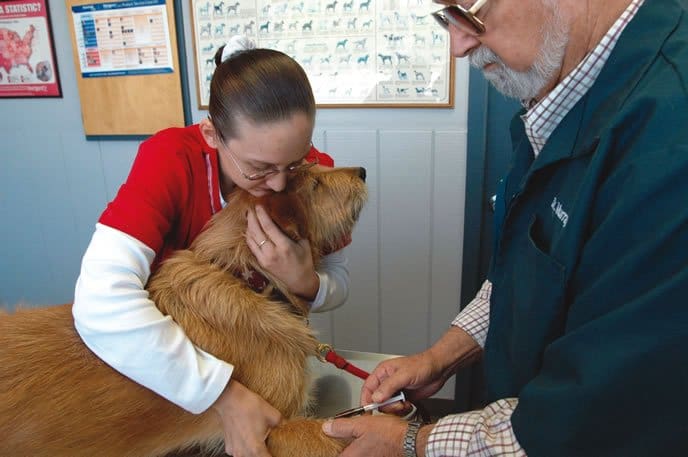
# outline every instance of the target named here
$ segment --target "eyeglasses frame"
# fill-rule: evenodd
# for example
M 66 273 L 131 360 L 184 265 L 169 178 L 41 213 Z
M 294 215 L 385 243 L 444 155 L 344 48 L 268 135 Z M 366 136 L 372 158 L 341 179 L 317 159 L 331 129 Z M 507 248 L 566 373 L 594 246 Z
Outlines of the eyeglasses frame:
M 273 165 L 272 168 L 268 168 L 267 170 L 250 174 L 245 173 L 239 164 L 236 158 L 230 149 L 227 146 L 227 151 L 231 159 L 242 176 L 249 181 L 258 181 L 278 173 L 283 172 L 292 174 L 297 172 L 304 171 L 311 168 L 319 163 L 318 157 L 316 156 L 314 161 L 294 165 L 287 167 L 282 171 Z M 310 145 L 312 148 L 312 143 Z
M 434 19 L 444 28 L 448 31 L 448 25 L 450 24 L 460 29 L 468 32 L 472 32 L 477 36 L 484 34 L 486 30 L 484 22 L 476 16 L 478 12 L 487 2 L 487 0 L 477 0 L 471 7 L 467 9 L 461 5 L 453 3 L 440 10 L 431 13 Z M 466 25 L 455 20 L 451 14 L 446 14 L 449 12 L 456 14 L 468 22 L 472 30 L 466 30 Z M 434 3 L 447 5 L 449 2 L 446 0 L 433 0 Z

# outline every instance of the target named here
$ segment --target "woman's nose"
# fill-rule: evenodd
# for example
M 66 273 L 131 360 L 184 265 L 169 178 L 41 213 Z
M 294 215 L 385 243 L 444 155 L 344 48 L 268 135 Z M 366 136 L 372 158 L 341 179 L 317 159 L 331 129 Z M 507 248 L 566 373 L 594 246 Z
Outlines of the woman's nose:
M 480 46 L 481 44 L 477 37 L 452 26 L 449 27 L 450 41 L 451 55 L 461 58 L 466 56 L 474 49 Z
M 283 191 L 286 187 L 287 183 L 288 175 L 285 171 L 282 171 L 269 176 L 266 179 L 266 183 L 270 189 L 275 192 L 279 192 Z

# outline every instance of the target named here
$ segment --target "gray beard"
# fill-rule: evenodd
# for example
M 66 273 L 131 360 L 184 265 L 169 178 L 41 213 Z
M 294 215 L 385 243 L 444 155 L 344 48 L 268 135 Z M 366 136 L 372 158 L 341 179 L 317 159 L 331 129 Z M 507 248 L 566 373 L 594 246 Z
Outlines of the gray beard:
M 521 72 L 511 69 L 491 50 L 483 45 L 473 50 L 469 56 L 469 61 L 472 66 L 482 70 L 485 65 L 494 64 L 490 70 L 483 70 L 483 76 L 500 92 L 509 97 L 521 100 L 530 100 L 535 98 L 557 74 L 560 70 L 568 41 L 568 30 L 564 21 L 555 10 L 554 17 L 544 26 L 543 35 L 543 44 L 533 64 L 528 70 Z

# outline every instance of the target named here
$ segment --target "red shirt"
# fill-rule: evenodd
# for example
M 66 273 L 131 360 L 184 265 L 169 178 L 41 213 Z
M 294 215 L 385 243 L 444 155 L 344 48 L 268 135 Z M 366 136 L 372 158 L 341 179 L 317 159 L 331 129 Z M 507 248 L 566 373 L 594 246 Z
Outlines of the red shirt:
M 201 231 L 212 215 L 221 209 L 217 150 L 207 145 L 197 124 L 183 128 L 171 128 L 160 131 L 142 143 L 133 164 L 128 177 L 113 201 L 109 203 L 98 222 L 121 231 L 139 240 L 156 252 L 152 270 L 175 250 L 187 248 Z M 321 165 L 334 166 L 333 158 L 312 147 L 306 158 L 310 162 L 317 157 Z

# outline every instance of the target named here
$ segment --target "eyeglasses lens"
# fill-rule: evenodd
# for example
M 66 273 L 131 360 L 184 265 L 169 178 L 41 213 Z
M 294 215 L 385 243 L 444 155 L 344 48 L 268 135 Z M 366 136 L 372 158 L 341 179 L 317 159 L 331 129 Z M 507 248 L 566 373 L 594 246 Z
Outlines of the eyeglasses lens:
M 318 164 L 318 159 L 312 162 L 306 162 L 301 164 L 295 165 L 288 167 L 285 171 L 288 173 L 293 174 L 301 172 L 309 169 Z M 245 177 L 250 180 L 260 180 L 277 173 L 279 173 L 279 169 L 275 168 L 269 168 L 269 169 L 246 176 Z
M 468 34 L 477 35 L 484 33 L 485 29 L 483 23 L 474 14 L 460 6 L 448 6 L 432 14 L 433 16 L 440 26 L 442 26 L 445 30 L 449 30 L 449 24 Z

